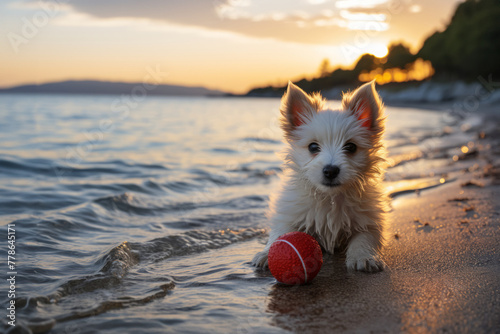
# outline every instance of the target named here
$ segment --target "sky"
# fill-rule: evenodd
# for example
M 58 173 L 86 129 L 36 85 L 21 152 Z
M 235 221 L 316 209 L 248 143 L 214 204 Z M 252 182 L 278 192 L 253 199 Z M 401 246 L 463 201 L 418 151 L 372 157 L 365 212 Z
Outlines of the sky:
M 327 58 L 334 67 L 340 66 L 349 67 L 361 54 L 368 53 L 383 57 L 390 42 L 403 41 L 416 52 L 425 39 L 436 30 L 442 30 L 449 21 L 459 1 L 453 0 L 202 0 L 1 0 L 0 5 L 0 83 L 0 88 L 22 84 L 85 79 L 134 82 L 142 82 L 153 68 L 162 74 L 158 78 L 162 83 L 206 87 L 240 94 L 254 87 L 280 84 L 306 76 L 311 77 L 316 74 L 323 59 Z

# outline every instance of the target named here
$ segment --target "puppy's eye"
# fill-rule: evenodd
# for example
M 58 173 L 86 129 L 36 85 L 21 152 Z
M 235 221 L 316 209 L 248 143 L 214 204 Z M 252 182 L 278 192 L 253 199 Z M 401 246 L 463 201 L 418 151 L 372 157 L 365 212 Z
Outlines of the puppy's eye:
M 310 152 L 310 153 L 315 154 L 320 152 L 321 150 L 320 145 L 314 142 L 310 144 L 309 144 L 308 148 Z
M 351 153 L 355 153 L 357 149 L 357 148 L 356 144 L 352 143 L 346 143 L 343 148 L 344 151 Z

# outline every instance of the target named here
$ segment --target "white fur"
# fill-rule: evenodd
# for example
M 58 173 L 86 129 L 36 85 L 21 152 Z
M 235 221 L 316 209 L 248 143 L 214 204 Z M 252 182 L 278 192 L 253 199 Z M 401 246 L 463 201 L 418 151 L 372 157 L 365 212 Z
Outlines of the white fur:
M 384 126 L 383 106 L 375 92 L 373 83 L 366 84 L 350 94 L 346 94 L 343 99 L 343 111 L 323 110 L 323 100 L 319 95 L 309 96 L 297 87 L 290 83 L 287 92 L 282 99 L 282 124 L 288 144 L 284 154 L 284 171 L 281 188 L 271 199 L 269 216 L 272 227 L 266 247 L 254 257 L 252 263 L 259 267 L 267 267 L 267 254 L 272 243 L 280 236 L 288 232 L 301 231 L 311 234 L 327 252 L 333 253 L 335 248 L 346 245 L 346 264 L 349 269 L 368 271 L 378 271 L 383 269 L 385 265 L 380 256 L 379 252 L 383 242 L 383 229 L 387 207 L 387 200 L 380 186 L 383 170 L 381 166 L 384 160 L 385 149 L 382 137 Z M 336 165 L 341 169 L 335 180 L 340 186 L 331 187 L 324 184 L 323 168 L 327 165 Z M 320 145 L 321 151 L 314 155 L 307 148 L 312 141 Z M 345 152 L 344 147 L 347 142 L 355 143 L 358 147 L 355 153 Z M 363 126 L 362 114 L 367 112 L 372 126 Z

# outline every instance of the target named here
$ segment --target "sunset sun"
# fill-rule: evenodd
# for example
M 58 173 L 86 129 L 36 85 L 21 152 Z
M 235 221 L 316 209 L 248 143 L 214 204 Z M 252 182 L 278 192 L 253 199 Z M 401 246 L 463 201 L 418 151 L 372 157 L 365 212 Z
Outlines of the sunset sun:
M 388 47 L 383 44 L 375 43 L 369 46 L 365 49 L 366 53 L 369 53 L 379 58 L 385 57 L 388 53 Z

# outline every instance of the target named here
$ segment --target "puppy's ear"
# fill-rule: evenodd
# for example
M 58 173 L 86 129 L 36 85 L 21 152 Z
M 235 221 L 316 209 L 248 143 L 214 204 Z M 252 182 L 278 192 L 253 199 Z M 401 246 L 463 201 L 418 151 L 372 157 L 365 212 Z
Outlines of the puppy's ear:
M 380 134 L 384 129 L 384 124 L 383 105 L 378 94 L 375 89 L 375 82 L 372 81 L 361 86 L 353 92 L 344 94 L 342 101 L 342 106 L 344 110 L 356 116 L 360 121 L 362 126 L 367 128 L 375 134 Z
M 310 120 L 315 113 L 323 108 L 324 101 L 319 94 L 311 96 L 306 93 L 301 89 L 289 81 L 287 91 L 282 98 L 280 111 L 282 116 L 281 121 L 281 126 L 284 131 L 287 138 L 293 139 L 293 132 L 296 128 Z

